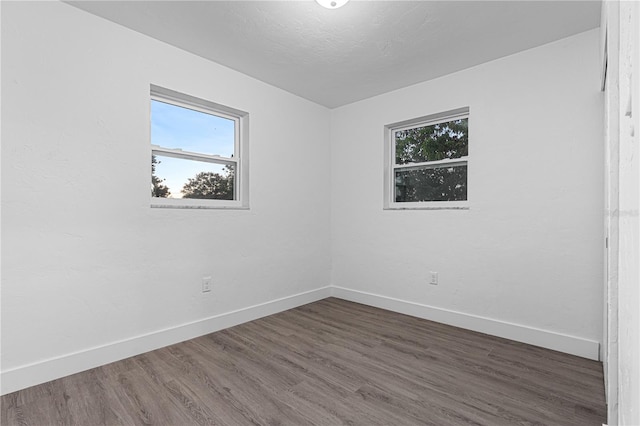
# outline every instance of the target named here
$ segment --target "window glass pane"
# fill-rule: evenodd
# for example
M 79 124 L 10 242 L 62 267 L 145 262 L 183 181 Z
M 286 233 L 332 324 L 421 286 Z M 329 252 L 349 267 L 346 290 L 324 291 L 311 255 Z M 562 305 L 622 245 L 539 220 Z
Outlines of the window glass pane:
M 158 101 L 151 100 L 151 143 L 165 148 L 180 149 L 187 151 L 227 157 L 232 157 L 234 153 L 235 131 L 235 121 L 233 120 L 181 107 Z
M 234 192 L 235 171 L 233 166 L 157 155 L 152 155 L 152 185 L 151 189 L 153 197 L 170 198 L 186 198 L 234 200 Z
M 395 170 L 395 202 L 444 201 L 450 201 L 467 200 L 467 165 L 462 166 L 414 169 L 410 170 Z
M 465 118 L 427 126 L 395 131 L 394 136 L 396 155 L 395 164 L 405 164 L 459 158 L 468 155 L 468 118 Z

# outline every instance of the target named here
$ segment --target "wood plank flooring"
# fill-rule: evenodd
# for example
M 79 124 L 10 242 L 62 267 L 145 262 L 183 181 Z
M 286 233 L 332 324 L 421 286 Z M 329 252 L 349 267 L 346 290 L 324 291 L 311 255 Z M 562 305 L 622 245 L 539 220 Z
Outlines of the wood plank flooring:
M 606 421 L 602 369 L 601 363 L 333 298 L 329 298 L 275 315 L 3 396 L 1 410 L 2 425 L 335 425 L 600 425 Z

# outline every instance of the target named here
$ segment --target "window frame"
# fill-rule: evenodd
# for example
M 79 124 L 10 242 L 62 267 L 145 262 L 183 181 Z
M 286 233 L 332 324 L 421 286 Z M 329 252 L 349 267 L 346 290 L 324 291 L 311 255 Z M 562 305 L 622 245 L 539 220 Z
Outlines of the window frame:
M 153 197 L 150 194 L 150 207 L 155 208 L 192 208 L 215 209 L 249 209 L 249 181 L 248 158 L 249 140 L 248 136 L 249 122 L 249 114 L 243 111 L 151 84 L 149 103 L 149 127 L 150 155 L 162 156 L 223 165 L 232 165 L 234 169 L 234 200 Z M 234 152 L 233 157 L 227 157 L 188 151 L 154 145 L 151 139 L 151 104 L 153 100 L 234 121 Z M 148 176 L 151 177 L 151 169 Z
M 469 209 L 469 173 L 470 155 L 454 159 L 437 160 L 417 163 L 396 164 L 396 146 L 394 133 L 398 131 L 444 123 L 459 119 L 466 119 L 471 122 L 469 106 L 390 124 L 384 126 L 384 193 L 383 210 L 412 210 L 421 209 L 430 210 L 453 209 Z M 439 201 L 433 200 L 427 201 L 395 202 L 395 175 L 397 170 L 410 170 L 432 168 L 443 168 L 447 166 L 460 166 L 467 165 L 467 200 Z

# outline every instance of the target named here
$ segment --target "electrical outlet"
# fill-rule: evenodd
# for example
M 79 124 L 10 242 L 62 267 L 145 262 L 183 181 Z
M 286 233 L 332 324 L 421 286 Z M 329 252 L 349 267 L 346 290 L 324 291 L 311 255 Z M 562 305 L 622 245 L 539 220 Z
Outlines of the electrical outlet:
M 211 291 L 212 287 L 212 276 L 202 277 L 202 293 L 206 293 Z
M 428 282 L 432 285 L 438 285 L 438 273 L 433 271 L 431 271 L 430 274 L 430 282 Z

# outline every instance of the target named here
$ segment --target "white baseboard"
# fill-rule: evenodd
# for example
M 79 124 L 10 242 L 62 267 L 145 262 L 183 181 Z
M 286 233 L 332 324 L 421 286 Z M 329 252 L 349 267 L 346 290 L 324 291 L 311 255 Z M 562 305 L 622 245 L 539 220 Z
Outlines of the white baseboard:
M 0 375 L 1 391 L 2 395 L 123 359 L 240 324 L 329 297 L 330 293 L 330 287 L 322 288 L 282 298 L 185 324 L 111 343 L 101 346 L 14 368 L 4 371 Z
M 342 299 L 488 334 L 563 352 L 599 361 L 599 342 L 572 336 L 430 306 L 388 297 L 335 286 L 328 286 L 322 288 L 278 299 L 169 328 L 46 360 L 13 368 L 0 373 L 0 394 L 5 394 L 140 354 L 237 325 L 332 296 Z
M 462 328 L 562 352 L 594 360 L 599 360 L 599 342 L 531 327 L 449 310 L 355 290 L 333 286 L 331 290 L 331 295 L 338 298 L 384 309 Z

